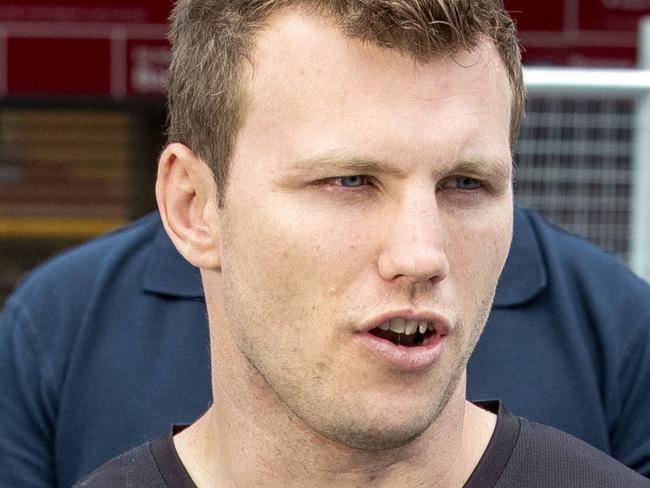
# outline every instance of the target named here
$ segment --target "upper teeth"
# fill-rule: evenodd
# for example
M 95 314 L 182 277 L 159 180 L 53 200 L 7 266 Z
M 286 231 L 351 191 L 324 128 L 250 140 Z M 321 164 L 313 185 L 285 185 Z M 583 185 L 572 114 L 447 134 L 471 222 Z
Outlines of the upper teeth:
M 430 325 L 427 321 L 408 320 L 403 318 L 394 318 L 379 325 L 380 330 L 390 330 L 396 333 L 403 333 L 409 335 L 415 334 L 418 330 L 422 335 L 426 332 Z

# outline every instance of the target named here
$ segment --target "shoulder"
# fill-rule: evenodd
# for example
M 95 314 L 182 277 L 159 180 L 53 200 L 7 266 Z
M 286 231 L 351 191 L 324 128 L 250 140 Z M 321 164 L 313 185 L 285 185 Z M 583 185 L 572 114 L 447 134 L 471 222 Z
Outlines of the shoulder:
M 534 246 L 540 250 L 547 270 L 553 273 L 562 273 L 569 274 L 577 278 L 590 279 L 594 281 L 604 278 L 624 281 L 632 286 L 636 290 L 649 291 L 650 287 L 633 273 L 617 256 L 600 248 L 578 235 L 572 233 L 548 221 L 532 209 L 517 208 L 515 212 L 515 239 L 524 240 L 526 247 Z M 554 267 L 561 264 L 563 267 Z
M 5 456 L 25 473 L 35 473 L 34 465 L 41 464 L 43 476 L 52 477 L 54 468 L 61 484 L 66 486 L 116 454 L 160 434 L 160 427 L 177 419 L 191 419 L 204 410 L 209 396 L 209 361 L 207 343 L 207 326 L 199 272 L 180 256 L 164 231 L 158 214 L 151 214 L 128 226 L 50 259 L 25 278 L 8 299 L 0 317 L 0 356 L 5 360 L 0 368 L 0 383 L 8 407 L 0 410 L 0 423 L 8 420 L 8 435 L 0 437 L 0 453 L 4 449 L 13 457 Z M 174 395 L 174 386 L 186 386 L 189 368 L 179 368 L 177 364 L 192 364 L 191 373 L 201 377 L 193 385 L 193 395 Z M 141 410 L 152 414 L 144 417 L 130 405 L 135 395 L 139 395 L 139 404 L 150 407 Z M 121 412 L 122 421 L 115 425 L 115 412 Z M 160 389 L 160 377 L 169 388 Z M 184 323 L 195 324 L 191 327 L 178 327 Z M 134 371 L 152 373 L 134 375 Z
M 98 468 L 82 480 L 75 484 L 73 488 L 111 488 L 115 487 L 134 488 L 166 488 L 167 486 L 158 469 L 151 452 L 150 443 L 146 443 L 109 461 Z
M 67 329 L 66 324 L 79 325 L 97 299 L 108 300 L 111 289 L 118 291 L 122 296 L 126 296 L 142 288 L 143 277 L 154 245 L 162 227 L 158 214 L 150 214 L 129 225 L 49 259 L 25 276 L 7 299 L 3 315 L 12 315 L 11 322 L 24 324 L 25 328 L 31 324 L 39 330 L 31 331 L 32 335 L 43 333 L 42 327 L 47 327 L 50 335 Z
M 14 295 L 28 295 L 41 292 L 47 287 L 50 294 L 63 287 L 62 282 L 69 288 L 78 293 L 85 293 L 87 282 L 96 279 L 101 270 L 109 268 L 122 261 L 126 255 L 130 260 L 143 259 L 148 255 L 150 246 L 154 243 L 162 226 L 158 213 L 152 213 L 126 226 L 62 253 L 46 261 L 37 267 L 26 276 L 17 287 Z M 54 283 L 58 283 L 56 290 L 49 287 Z
M 638 321 L 640 316 L 650 319 L 650 286 L 636 275 L 616 256 L 603 250 L 579 236 L 571 233 L 551 223 L 531 209 L 516 208 L 515 213 L 515 230 L 510 254 L 500 284 L 506 292 L 522 287 L 521 277 L 534 274 L 534 282 L 538 285 L 537 292 L 544 290 L 554 293 L 556 298 L 563 297 L 577 305 L 589 308 L 596 308 L 598 313 L 609 313 L 620 322 L 620 312 L 628 316 L 631 312 Z
M 592 446 L 574 437 L 553 428 L 522 420 L 518 441 L 498 486 L 510 486 L 540 488 L 548 486 L 574 488 L 650 488 L 650 481 Z
M 98 322 L 100 315 L 96 307 L 102 307 L 101 314 L 108 317 L 108 312 L 121 310 L 117 305 L 128 302 L 127 298 L 142 287 L 143 275 L 161 224 L 157 214 L 151 214 L 128 226 L 61 254 L 45 262 L 24 278 L 8 298 L 0 315 L 0 351 L 7 351 L 7 361 L 23 374 L 17 374 L 12 378 L 0 378 L 11 384 L 17 384 L 19 380 L 30 385 L 35 385 L 36 377 L 34 371 L 40 371 L 38 378 L 48 385 L 42 392 L 56 395 L 70 360 L 71 350 L 79 341 L 81 329 L 88 323 L 93 324 Z M 109 318 L 115 323 L 115 312 Z M 30 374 L 22 370 L 30 368 Z M 16 390 L 14 398 L 20 396 Z

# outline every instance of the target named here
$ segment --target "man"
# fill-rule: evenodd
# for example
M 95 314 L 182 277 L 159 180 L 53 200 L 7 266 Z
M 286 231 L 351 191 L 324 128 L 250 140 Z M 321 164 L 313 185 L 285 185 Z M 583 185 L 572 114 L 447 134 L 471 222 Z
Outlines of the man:
M 517 419 L 497 404 L 472 404 L 465 400 L 466 364 L 486 322 L 512 234 L 512 149 L 523 104 L 520 60 L 512 22 L 494 1 L 288 2 L 199 2 L 190 0 L 177 3 L 173 15 L 170 85 L 171 142 L 160 157 L 156 195 L 164 227 L 180 253 L 201 271 L 210 325 L 213 404 L 197 422 L 120 457 L 96 471 L 79 486 L 490 486 L 641 487 L 650 482 L 584 443 L 556 431 Z
M 4 394 L 0 398 L 0 479 L 8 486 L 67 486 L 111 457 L 160 434 L 174 421 L 191 422 L 207 407 L 211 395 L 204 301 L 198 274 L 174 249 L 155 215 L 51 261 L 33 273 L 14 293 L 0 317 L 0 386 Z M 514 239 L 505 270 L 500 280 L 490 321 L 469 364 L 468 395 L 473 399 L 501 397 L 516 414 L 561 428 L 604 450 L 645 475 L 650 474 L 650 417 L 647 413 L 650 377 L 650 304 L 648 287 L 611 257 L 542 221 L 534 212 L 516 209 Z

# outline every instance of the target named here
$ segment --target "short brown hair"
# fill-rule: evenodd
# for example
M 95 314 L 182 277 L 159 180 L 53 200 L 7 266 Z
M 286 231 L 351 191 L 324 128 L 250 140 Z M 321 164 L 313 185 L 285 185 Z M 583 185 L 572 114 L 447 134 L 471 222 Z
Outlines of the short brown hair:
M 524 91 L 520 51 L 513 21 L 503 7 L 502 0 L 178 0 L 171 14 L 171 30 L 172 58 L 168 82 L 169 123 L 168 128 L 168 142 L 180 142 L 191 148 L 213 171 L 218 188 L 220 205 L 224 193 L 234 141 L 245 116 L 245 87 L 241 79 L 242 63 L 252 52 L 255 33 L 261 29 L 270 15 L 282 8 L 297 7 L 310 13 L 327 16 L 348 36 L 400 51 L 420 62 L 425 62 L 435 57 L 477 47 L 481 40 L 487 38 L 494 42 L 508 74 L 513 93 L 510 134 L 512 148 L 516 142 L 524 108 Z

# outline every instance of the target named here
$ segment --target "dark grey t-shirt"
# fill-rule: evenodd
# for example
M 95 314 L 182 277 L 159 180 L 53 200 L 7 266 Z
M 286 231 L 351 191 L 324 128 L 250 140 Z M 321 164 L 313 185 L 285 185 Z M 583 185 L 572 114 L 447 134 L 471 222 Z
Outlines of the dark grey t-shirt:
M 498 414 L 496 428 L 484 454 L 464 488 L 650 488 L 650 481 L 593 447 L 569 435 L 555 429 L 514 417 L 498 402 L 477 402 L 480 407 Z M 185 469 L 175 449 L 172 437 L 181 427 L 174 427 L 166 436 L 140 446 L 106 463 L 77 484 L 74 488 L 197 488 Z
M 173 435 L 181 431 L 186 426 L 174 426 L 165 436 L 146 443 L 114 458 L 98 468 L 83 480 L 75 484 L 73 488 L 197 488 L 195 484 L 187 472 L 178 455 L 173 442 Z

